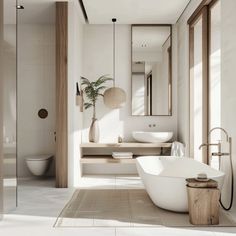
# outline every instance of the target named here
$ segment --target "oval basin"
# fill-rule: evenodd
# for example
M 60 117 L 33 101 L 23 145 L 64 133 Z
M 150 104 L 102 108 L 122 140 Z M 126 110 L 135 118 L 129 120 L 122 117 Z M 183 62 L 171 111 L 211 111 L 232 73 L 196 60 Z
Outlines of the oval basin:
M 135 140 L 139 142 L 153 143 L 168 142 L 173 136 L 173 132 L 151 132 L 139 131 L 135 131 L 131 133 L 133 134 L 132 135 Z

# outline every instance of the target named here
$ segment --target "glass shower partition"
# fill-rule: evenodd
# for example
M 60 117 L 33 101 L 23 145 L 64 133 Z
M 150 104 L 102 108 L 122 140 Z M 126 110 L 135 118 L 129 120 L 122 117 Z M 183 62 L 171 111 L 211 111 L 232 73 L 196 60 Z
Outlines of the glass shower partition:
M 1 14 L 0 19 L 1 45 L 0 82 L 0 151 L 1 159 L 0 157 L 1 180 L 1 189 L 0 193 L 1 205 L 1 213 L 7 213 L 15 208 L 17 204 L 17 142 L 16 138 L 17 116 L 17 107 L 16 103 L 17 95 L 17 12 L 16 8 L 17 4 L 17 0 L 0 0 L 0 8 Z
M 0 0 L 0 220 L 2 219 L 3 209 L 3 83 L 2 66 L 3 68 L 2 62 L 3 36 L 3 0 Z

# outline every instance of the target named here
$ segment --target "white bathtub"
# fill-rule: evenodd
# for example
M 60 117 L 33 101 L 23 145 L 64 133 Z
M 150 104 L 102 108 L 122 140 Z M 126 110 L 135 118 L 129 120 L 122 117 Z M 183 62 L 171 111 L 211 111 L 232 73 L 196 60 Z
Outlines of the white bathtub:
M 180 212 L 188 212 L 188 203 L 187 198 L 186 183 L 185 178 L 191 178 L 196 177 L 200 173 L 207 173 L 207 176 L 217 181 L 218 183 L 219 189 L 221 189 L 224 181 L 225 174 L 222 172 L 214 169 L 209 166 L 194 160 L 190 158 L 182 157 L 158 156 L 144 156 L 136 158 L 136 161 L 138 172 L 150 197 L 154 203 L 156 205 L 161 208 L 173 211 Z

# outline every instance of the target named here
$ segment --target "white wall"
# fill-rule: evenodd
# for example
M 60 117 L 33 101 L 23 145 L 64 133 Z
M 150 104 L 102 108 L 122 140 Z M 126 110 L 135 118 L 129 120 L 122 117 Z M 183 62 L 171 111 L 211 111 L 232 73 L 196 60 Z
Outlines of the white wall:
M 133 99 L 132 104 L 132 113 L 138 115 L 143 115 L 147 114 L 146 111 L 147 107 L 145 91 L 145 73 L 141 74 L 133 74 L 132 77 L 133 81 L 132 92 Z
M 169 114 L 169 71 L 169 55 L 168 50 L 171 45 L 170 44 L 170 38 L 163 44 L 162 48 L 162 52 L 161 75 L 159 78 L 159 82 L 158 80 L 157 85 L 159 88 L 159 92 L 157 89 L 157 101 L 158 111 L 155 113 L 153 114 Z
M 178 65 L 178 83 L 177 87 L 178 91 L 177 95 L 178 99 L 178 108 L 177 106 L 178 114 L 178 139 L 186 145 L 186 154 L 189 155 L 189 31 L 187 22 L 189 18 L 197 7 L 201 2 L 201 0 L 192 0 L 187 8 L 179 20 L 176 25 L 178 32 L 178 39 L 177 37 L 178 45 L 178 59 L 177 57 Z
M 163 86 L 163 79 L 162 74 L 163 72 L 162 61 L 154 63 L 153 62 L 152 71 L 152 85 L 153 89 L 152 97 L 153 101 L 152 106 L 152 113 L 155 114 L 168 114 L 168 82 L 168 78 L 165 78 L 167 83 L 167 86 Z M 162 99 L 162 95 L 167 92 L 167 102 L 163 100 L 166 99 L 166 97 L 163 98 L 165 99 Z M 162 106 L 165 105 L 167 106 L 167 107 Z M 166 113 L 165 109 L 167 109 L 167 111 Z M 163 112 L 163 107 L 164 107 L 164 111 Z
M 156 128 L 153 130 L 164 131 L 174 131 L 176 137 L 177 125 L 176 80 L 176 68 L 173 64 L 174 71 L 173 72 L 173 116 L 167 117 L 162 117 L 158 116 L 152 117 L 132 117 L 131 114 L 131 39 L 131 25 L 117 25 L 116 30 L 116 84 L 125 90 L 127 94 L 127 103 L 125 107 L 119 110 L 110 110 L 104 106 L 102 99 L 101 98 L 97 105 L 97 114 L 99 121 L 100 131 L 101 135 L 100 142 L 116 142 L 119 135 L 123 136 L 125 141 L 129 141 L 132 140 L 131 133 L 135 130 L 150 130 L 147 124 L 156 124 Z M 83 76 L 87 77 L 88 79 L 93 80 L 104 74 L 112 74 L 112 25 L 86 25 L 84 31 Z M 91 110 L 88 110 L 83 113 L 84 119 L 84 123 L 83 142 L 88 142 L 88 130 L 91 120 Z M 173 62 L 176 62 L 175 58 L 176 56 L 176 48 L 173 44 Z M 174 39 L 173 42 L 176 42 L 175 29 L 173 35 Z
M 83 36 L 83 22 L 79 4 L 77 0 L 70 0 L 68 7 L 68 14 L 69 18 L 68 23 L 68 182 L 69 186 L 77 186 L 81 175 L 80 162 L 80 145 L 81 141 L 82 119 L 82 115 L 79 111 L 79 107 L 76 104 L 76 96 L 75 98 L 76 90 L 76 82 L 79 82 L 80 78 L 82 74 L 82 66 Z
M 156 51 L 152 52 L 148 51 L 149 52 L 141 51 L 133 51 L 133 61 L 137 62 L 137 61 L 154 62 L 158 61 L 161 62 L 162 60 L 162 52 L 158 52 Z
M 235 12 L 236 6 L 236 0 L 221 0 L 221 28 L 222 32 L 221 50 L 222 54 L 221 55 L 222 66 L 221 71 L 221 113 L 222 125 L 229 133 L 232 138 L 233 144 L 233 150 L 232 148 L 233 156 L 233 160 L 234 172 L 236 172 L 236 122 L 235 124 L 236 118 L 236 98 L 235 94 L 236 82 L 235 76 L 236 60 L 236 16 Z M 230 171 L 228 163 L 229 163 L 228 157 L 224 157 L 223 162 L 223 167 L 226 173 L 229 175 Z M 227 191 L 229 198 L 230 192 L 229 187 L 224 190 Z M 234 196 L 234 210 L 236 205 L 236 196 Z M 235 183 L 236 181 L 236 174 L 235 176 Z
M 131 25 L 116 25 L 116 85 L 124 89 L 127 94 L 127 102 L 124 108 L 115 110 L 111 110 L 105 107 L 101 98 L 97 105 L 97 117 L 99 121 L 100 131 L 100 142 L 116 142 L 119 135 L 123 136 L 123 141 L 132 141 L 132 131 L 139 130 L 148 131 L 152 130 L 161 131 L 173 131 L 176 138 L 177 134 L 177 99 L 176 95 L 177 91 L 176 87 L 177 83 L 177 67 L 175 63 L 177 62 L 176 45 L 176 30 L 174 26 L 173 31 L 173 116 L 167 116 L 139 117 L 131 116 Z M 91 80 L 95 80 L 100 76 L 106 74 L 112 74 L 112 25 L 85 25 L 84 32 L 83 69 L 83 76 Z M 84 170 L 87 173 L 135 173 L 136 169 L 134 165 L 127 166 L 115 165 L 91 166 L 85 166 Z M 91 109 L 83 112 L 83 131 L 82 142 L 88 142 L 88 130 L 90 125 L 92 113 Z M 155 124 L 156 128 L 149 128 L 149 124 Z M 106 85 L 111 86 L 111 83 Z
M 18 39 L 18 176 L 21 177 L 31 176 L 25 162 L 24 157 L 28 155 L 43 154 L 55 154 L 55 143 L 54 138 L 55 124 L 55 28 L 54 24 L 21 24 L 19 18 Z M 45 120 L 38 117 L 38 110 L 42 108 L 48 109 L 48 116 Z M 53 169 L 53 164 L 50 168 Z M 50 174 L 53 174 L 52 169 Z

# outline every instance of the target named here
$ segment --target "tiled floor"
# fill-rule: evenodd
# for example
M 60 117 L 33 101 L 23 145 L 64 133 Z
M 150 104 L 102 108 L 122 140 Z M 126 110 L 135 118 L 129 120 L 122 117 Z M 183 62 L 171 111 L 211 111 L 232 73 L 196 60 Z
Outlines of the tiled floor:
M 4 220 L 0 224 L 0 235 L 3 236 L 45 236 L 50 235 L 61 236 L 68 235 L 72 236 L 76 235 L 87 236 L 146 236 L 154 235 L 167 236 L 226 236 L 236 235 L 236 228 L 231 228 L 227 227 L 223 228 L 212 227 L 200 228 L 166 228 L 168 227 L 144 228 L 140 227 L 134 228 L 128 228 L 124 227 L 116 228 L 99 227 L 91 228 L 87 227 L 81 228 L 53 228 L 52 226 L 54 223 L 62 208 L 71 197 L 74 190 L 72 189 L 56 189 L 52 180 L 28 180 L 20 183 L 19 192 L 19 207 L 13 212 L 5 216 Z M 99 188 L 142 188 L 142 185 L 138 177 L 132 176 L 87 176 L 82 179 L 80 188 Z

